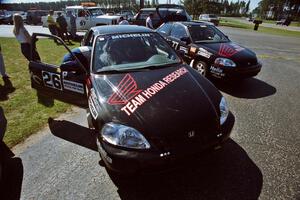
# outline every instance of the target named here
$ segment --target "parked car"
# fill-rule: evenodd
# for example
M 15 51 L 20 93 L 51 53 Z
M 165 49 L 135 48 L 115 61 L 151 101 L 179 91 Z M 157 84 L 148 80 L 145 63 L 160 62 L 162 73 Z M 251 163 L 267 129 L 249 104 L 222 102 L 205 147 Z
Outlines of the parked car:
M 160 27 L 159 26 L 163 23 L 169 21 L 189 21 L 192 19 L 188 14 L 183 6 L 179 5 L 167 4 L 161 4 L 155 8 L 144 8 L 139 11 L 130 22 L 135 25 L 145 26 L 146 24 L 146 20 L 150 13 L 153 13 L 153 17 L 152 21 L 154 28 Z
M 131 10 L 122 10 L 116 15 L 119 15 L 123 17 L 124 19 L 128 20 L 132 20 L 134 17 L 134 12 Z
M 26 20 L 27 24 L 29 24 L 38 25 L 42 23 L 42 20 L 41 20 L 43 16 L 47 16 L 48 15 L 48 11 L 46 10 L 28 10 L 27 13 Z
M 221 79 L 241 79 L 251 77 L 257 75 L 260 71 L 262 66 L 259 62 L 254 52 L 231 41 L 229 38 L 213 25 L 206 22 L 168 22 L 160 26 L 157 30 L 165 39 L 169 41 L 173 48 L 176 50 L 182 51 L 182 55 L 185 61 L 188 63 L 201 74 L 207 77 L 213 77 Z
M 116 172 L 127 173 L 145 172 L 159 168 L 164 168 L 173 161 L 178 161 L 198 153 L 206 149 L 222 145 L 228 138 L 234 123 L 234 117 L 229 111 L 226 100 L 214 85 L 183 62 L 177 54 L 159 34 L 145 27 L 128 25 L 106 26 L 94 27 L 86 34 L 94 36 L 84 38 L 88 40 L 93 38 L 90 65 L 82 65 L 76 56 L 71 53 L 78 63 L 70 67 L 69 62 L 62 63 L 60 66 L 52 65 L 43 61 L 32 60 L 29 64 L 32 87 L 37 90 L 38 96 L 50 99 L 55 99 L 87 109 L 87 115 L 89 126 L 95 130 L 98 148 L 100 155 L 108 169 Z M 34 33 L 32 41 L 37 41 L 38 37 L 57 39 L 67 47 L 62 40 L 55 36 Z M 82 43 L 88 44 L 87 40 Z
M 13 24 L 13 13 L 5 10 L 0 10 L 0 24 Z
M 217 25 L 218 27 L 220 19 L 219 18 L 217 15 L 213 14 L 202 14 L 199 16 L 199 20 L 201 21 L 205 21 L 213 23 L 216 27 Z
M 66 21 L 70 27 L 70 22 L 69 18 L 66 14 L 66 13 L 71 12 L 76 16 L 76 24 L 77 30 L 87 30 L 94 26 L 110 25 L 117 24 L 119 20 L 120 16 L 114 15 L 104 14 L 100 7 L 95 7 L 75 6 L 67 6 L 63 15 L 67 16 L 66 17 Z M 48 27 L 47 18 L 47 16 L 46 16 L 42 18 L 43 26 L 44 27 Z M 54 16 L 54 19 L 56 19 L 56 16 Z
M 276 21 L 276 25 L 284 25 L 289 26 L 292 21 L 292 19 L 290 18 L 284 18 L 278 21 Z

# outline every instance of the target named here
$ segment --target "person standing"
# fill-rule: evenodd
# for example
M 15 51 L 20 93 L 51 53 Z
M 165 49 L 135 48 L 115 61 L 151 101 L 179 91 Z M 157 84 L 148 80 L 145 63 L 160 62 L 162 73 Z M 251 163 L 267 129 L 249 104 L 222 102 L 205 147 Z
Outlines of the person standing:
M 0 73 L 3 79 L 4 81 L 4 79 L 8 79 L 9 77 L 6 72 L 5 67 L 3 56 L 2 57 L 1 44 L 0 46 Z
M 63 41 L 67 40 L 69 44 L 70 42 L 67 29 L 68 26 L 66 20 L 64 16 L 59 12 L 56 21 L 59 26 L 58 30 L 59 34 L 59 35 L 62 39 Z
M 119 25 L 129 25 L 129 22 L 125 19 L 124 18 L 122 15 L 119 19 Z
M 53 17 L 54 11 L 52 10 L 50 10 L 48 15 L 47 18 L 48 27 L 51 34 L 56 36 L 58 35 L 58 31 L 57 24 L 54 19 Z
M 22 53 L 28 61 L 33 60 L 40 60 L 40 57 L 35 48 L 32 49 L 32 53 L 31 51 L 32 43 L 30 34 L 28 32 L 24 26 L 23 19 L 19 14 L 15 14 L 13 17 L 14 27 L 13 32 L 16 38 L 17 39 L 21 46 L 21 51 Z M 32 54 L 32 60 L 31 58 L 31 52 Z
M 70 17 L 70 30 L 73 40 L 76 39 L 76 33 L 77 32 L 76 28 L 77 30 L 76 25 L 76 16 L 71 12 L 73 11 L 68 11 L 68 14 L 67 12 L 69 19 Z
M 150 13 L 146 20 L 146 27 L 151 28 L 149 29 L 154 29 L 152 21 L 153 17 L 153 13 Z

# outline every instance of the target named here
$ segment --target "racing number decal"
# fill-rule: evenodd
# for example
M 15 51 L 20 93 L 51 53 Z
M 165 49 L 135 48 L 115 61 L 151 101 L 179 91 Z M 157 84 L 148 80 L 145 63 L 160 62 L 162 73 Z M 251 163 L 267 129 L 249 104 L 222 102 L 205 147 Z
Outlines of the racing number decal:
M 42 74 L 44 85 L 48 87 L 60 90 L 62 90 L 62 86 L 61 81 L 60 74 L 48 72 L 49 71 L 42 71 Z
M 176 51 L 178 49 L 179 43 L 174 41 L 172 41 L 172 46 Z

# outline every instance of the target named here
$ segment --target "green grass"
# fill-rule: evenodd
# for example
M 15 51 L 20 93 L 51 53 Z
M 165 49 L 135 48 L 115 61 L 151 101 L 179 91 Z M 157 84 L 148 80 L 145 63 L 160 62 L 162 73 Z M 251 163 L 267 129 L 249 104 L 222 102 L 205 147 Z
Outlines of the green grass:
M 28 62 L 21 53 L 20 46 L 14 38 L 0 38 L 0 42 L 7 72 L 11 78 L 10 79 L 16 90 L 9 94 L 7 100 L 1 99 L 0 104 L 4 111 L 5 116 L 8 122 L 6 132 L 4 138 L 4 142 L 10 147 L 22 141 L 30 135 L 37 131 L 47 123 L 48 116 L 55 117 L 62 113 L 67 111 L 70 106 L 64 103 L 56 101 L 53 107 L 49 108 L 37 103 L 36 91 L 31 88 L 30 79 L 28 68 Z M 63 56 L 66 52 L 63 48 L 63 46 L 59 46 L 59 48 L 54 48 L 52 40 L 40 39 L 37 46 L 42 59 L 49 63 L 56 64 L 60 63 Z M 0 85 L 4 84 L 1 78 L 0 80 Z M 77 42 L 72 48 L 79 45 Z
M 285 36 L 294 37 L 300 37 L 300 31 L 293 31 L 282 29 L 272 28 L 260 26 L 259 27 L 257 32 L 265 33 L 275 35 Z M 220 25 L 222 26 L 226 26 L 235 28 L 239 28 L 253 30 L 254 26 L 255 25 L 243 23 L 239 21 L 232 19 L 226 19 L 228 18 L 220 20 Z

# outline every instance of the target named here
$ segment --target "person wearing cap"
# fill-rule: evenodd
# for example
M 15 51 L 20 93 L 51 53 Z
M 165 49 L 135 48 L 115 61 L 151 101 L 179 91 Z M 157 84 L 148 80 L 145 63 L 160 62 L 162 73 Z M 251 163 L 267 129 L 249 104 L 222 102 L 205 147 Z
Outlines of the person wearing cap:
M 125 19 L 124 18 L 122 15 L 119 19 L 119 25 L 129 25 L 129 22 Z
M 150 13 L 146 20 L 146 27 L 151 28 L 149 29 L 154 29 L 152 21 L 154 15 L 152 14 L 154 13 Z

